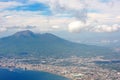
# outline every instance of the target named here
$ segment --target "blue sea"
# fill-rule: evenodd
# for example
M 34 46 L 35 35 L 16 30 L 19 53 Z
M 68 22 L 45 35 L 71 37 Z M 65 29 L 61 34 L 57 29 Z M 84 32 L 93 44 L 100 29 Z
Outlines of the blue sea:
M 7 69 L 0 69 L 0 80 L 70 80 L 68 79 L 64 77 L 63 77 L 53 74 L 45 72 L 35 71 L 25 70 L 27 71 L 23 70 L 15 70 L 11 71 Z

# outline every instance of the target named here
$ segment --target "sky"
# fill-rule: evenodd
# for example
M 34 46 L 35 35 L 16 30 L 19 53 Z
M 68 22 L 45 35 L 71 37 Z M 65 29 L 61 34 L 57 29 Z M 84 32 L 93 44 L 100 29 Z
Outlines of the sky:
M 10 35 L 18 31 L 27 30 L 31 30 L 31 31 L 39 33 L 48 32 L 52 33 L 64 38 L 75 42 L 94 43 L 100 43 L 98 44 L 104 43 L 102 44 L 111 43 L 115 43 L 120 41 L 119 35 L 120 31 L 120 0 L 0 0 L 0 37 Z

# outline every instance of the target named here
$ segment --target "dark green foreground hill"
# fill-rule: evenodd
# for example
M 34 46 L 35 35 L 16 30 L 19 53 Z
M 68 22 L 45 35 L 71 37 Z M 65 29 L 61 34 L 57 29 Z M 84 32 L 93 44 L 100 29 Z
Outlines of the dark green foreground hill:
M 117 56 L 115 52 L 110 49 L 104 47 L 100 47 L 92 45 L 88 45 L 75 43 L 65 40 L 54 35 L 49 33 L 41 34 L 36 34 L 28 30 L 24 31 L 18 32 L 10 36 L 6 37 L 0 39 L 0 56 L 25 56 L 42 57 L 40 56 L 47 57 L 63 57 L 78 56 L 82 56 L 86 57 L 91 56 L 99 56 L 112 57 Z

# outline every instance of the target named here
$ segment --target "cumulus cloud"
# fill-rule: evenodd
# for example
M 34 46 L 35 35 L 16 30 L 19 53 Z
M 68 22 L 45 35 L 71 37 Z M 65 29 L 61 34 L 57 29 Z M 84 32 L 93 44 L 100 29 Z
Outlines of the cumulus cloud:
M 120 7 L 119 3 L 120 4 L 120 0 L 109 0 L 109 1 L 105 2 L 105 0 L 102 2 L 100 0 L 92 0 L 92 1 L 91 0 L 85 0 L 88 5 L 88 7 L 89 9 L 96 10 L 96 11 L 99 11 L 103 13 L 110 13 L 111 14 L 111 13 L 115 13 L 118 14 L 118 11 L 120 11 L 118 8 L 118 7 Z M 112 12 L 110 13 L 110 12 Z
M 119 16 L 120 11 L 119 6 L 120 8 L 120 0 L 111 0 L 107 2 L 102 2 L 99 0 L 91 0 L 93 1 L 87 0 L 68 0 L 70 1 L 64 0 L 26 0 L 9 0 L 5 2 L 3 1 L 4 2 L 0 1 L 0 12 L 1 10 L 0 17 L 0 26 L 4 26 L 4 28 L 9 29 L 13 29 L 11 28 L 18 29 L 26 29 L 26 26 L 30 25 L 31 26 L 37 26 L 30 29 L 33 29 L 46 31 L 49 30 L 63 30 L 68 29 L 70 33 L 71 32 L 81 32 L 82 30 L 86 31 L 101 32 L 110 32 L 119 31 L 119 25 L 113 25 L 115 24 L 119 24 L 120 20 L 120 14 Z M 50 7 L 48 8 L 52 14 L 52 15 L 47 16 L 40 13 L 42 12 L 39 11 L 26 11 L 18 10 L 20 11 L 10 10 L 5 10 L 8 8 L 13 8 L 13 7 L 17 10 L 15 7 L 25 5 L 33 4 L 38 2 L 41 3 L 46 4 L 44 5 Z M 5 31 L 5 29 L 1 29 L 1 31 Z M 96 20 L 97 22 L 97 24 L 93 24 L 95 23 Z M 24 2 L 25 1 L 25 3 L 21 3 Z M 30 28 L 29 26 L 28 28 Z
M 40 2 L 45 4 L 49 6 L 51 11 L 52 11 L 53 14 L 59 14 L 64 15 L 65 13 L 71 16 L 71 17 L 75 17 L 77 19 L 82 21 L 86 21 L 87 15 L 87 6 L 84 1 L 85 0 L 68 0 L 70 1 L 62 0 L 29 0 L 32 2 Z
M 0 13 L 0 18 L 1 16 L 0 21 L 0 26 L 4 26 L 3 27 L 8 29 L 9 30 L 13 30 L 13 29 L 17 31 L 19 28 L 20 30 L 29 29 L 27 28 L 34 30 L 40 31 L 44 31 L 46 32 L 50 30 L 64 30 L 66 28 L 67 24 L 73 20 L 75 19 L 68 17 L 61 17 L 49 16 L 49 23 L 48 20 L 48 16 L 40 15 L 41 12 L 37 11 L 38 12 L 24 11 L 4 11 Z
M 120 25 L 116 24 L 112 24 L 114 25 L 99 25 L 90 29 L 90 31 L 97 32 L 112 32 L 119 31 L 120 29 Z
M 86 29 L 86 24 L 83 22 L 79 21 L 75 21 L 71 23 L 68 25 L 68 30 L 69 32 L 73 32 L 77 33 L 84 29 L 85 27 Z
M 66 12 L 64 13 L 72 14 L 70 15 L 80 20 L 85 21 L 87 16 L 86 7 L 85 3 L 81 0 L 69 0 L 69 2 L 65 0 L 56 0 L 58 1 L 54 0 L 51 0 L 49 5 L 50 5 L 51 10 L 55 13 L 61 13 Z
M 118 24 L 106 25 L 108 24 L 100 24 L 102 25 L 98 24 L 96 24 L 98 23 L 94 21 L 92 22 L 86 22 L 86 23 L 79 21 L 75 21 L 71 23 L 68 25 L 68 30 L 69 32 L 78 33 L 82 31 L 86 31 L 95 32 L 115 32 L 120 30 L 120 25 Z

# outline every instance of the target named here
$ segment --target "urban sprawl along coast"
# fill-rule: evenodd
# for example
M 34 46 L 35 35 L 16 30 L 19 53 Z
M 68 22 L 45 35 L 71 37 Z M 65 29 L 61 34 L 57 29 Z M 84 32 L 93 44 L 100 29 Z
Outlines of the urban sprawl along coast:
M 16 69 L 31 70 L 43 71 L 48 72 L 59 75 L 63 76 L 70 79 L 71 80 L 120 80 L 120 72 L 115 70 L 111 70 L 109 69 L 103 68 L 95 64 L 94 61 L 103 61 L 105 60 L 100 57 L 96 57 L 86 58 L 78 57 L 74 56 L 74 57 L 59 59 L 51 58 L 40 58 L 42 59 L 31 58 L 27 59 L 23 58 L 6 58 L 4 57 L 0 58 L 0 67 L 2 68 L 6 68 L 12 70 Z

